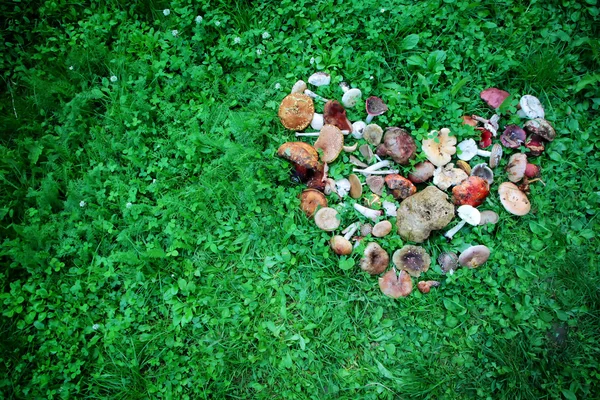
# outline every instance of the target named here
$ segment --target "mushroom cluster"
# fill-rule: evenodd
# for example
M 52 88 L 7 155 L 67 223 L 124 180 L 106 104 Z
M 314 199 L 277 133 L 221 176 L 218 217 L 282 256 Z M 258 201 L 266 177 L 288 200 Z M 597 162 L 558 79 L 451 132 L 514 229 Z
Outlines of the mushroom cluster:
M 298 81 L 280 104 L 279 117 L 284 127 L 295 132 L 295 138 L 316 138 L 312 145 L 299 139 L 282 144 L 276 154 L 292 163 L 294 179 L 308 186 L 300 195 L 300 208 L 323 232 L 330 232 L 329 246 L 336 255 L 351 257 L 357 247 L 361 250 L 360 269 L 371 275 L 381 275 L 378 282 L 381 292 L 392 298 L 406 297 L 413 291 L 412 279 L 427 273 L 431 264 L 431 258 L 424 247 L 403 242 L 424 243 L 434 231 L 445 229 L 457 215 L 460 221 L 443 235 L 449 243 L 467 225 L 474 227 L 497 223 L 500 217 L 493 211 L 476 209 L 486 203 L 495 179 L 494 170 L 501 164 L 503 152 L 525 146 L 531 156 L 540 155 L 545 142 L 553 140 L 556 135 L 553 128 L 544 118 L 542 105 L 532 96 L 523 96 L 519 113 L 529 119 L 522 128 L 513 124 L 506 126 L 497 141 L 493 143 L 500 130 L 500 115 L 496 113 L 487 119 L 476 115 L 462 117 L 463 123 L 481 134 L 480 140 L 467 139 L 459 143 L 448 127 L 432 131 L 421 143 L 422 154 L 417 154 L 417 145 L 411 133 L 405 127 L 380 127 L 382 119 L 372 120 L 390 110 L 381 98 L 370 96 L 365 101 L 364 121 L 350 121 L 347 111 L 360 104 L 362 92 L 344 82 L 340 84 L 340 101 L 326 98 L 310 90 L 303 81 Z M 505 168 L 509 181 L 498 186 L 500 202 L 507 211 L 515 215 L 526 215 L 531 207 L 527 195 L 530 183 L 539 178 L 539 166 L 527 162 L 527 153 L 516 153 L 511 155 Z M 443 252 L 437 259 L 441 272 L 451 274 L 460 266 L 475 268 L 486 262 L 490 255 L 489 247 L 475 244 L 458 255 L 450 251 Z M 507 92 L 492 88 L 481 92 L 481 98 L 496 110 L 510 96 Z M 331 76 L 317 72 L 307 82 L 317 88 L 331 84 Z M 436 280 L 424 280 L 417 283 L 417 287 L 423 295 L 442 284 Z M 398 242 L 401 248 L 386 250 L 383 246 Z M 319 132 L 303 132 L 309 126 Z M 478 160 L 473 167 L 468 163 L 472 160 Z M 322 106 L 322 115 L 316 111 Z

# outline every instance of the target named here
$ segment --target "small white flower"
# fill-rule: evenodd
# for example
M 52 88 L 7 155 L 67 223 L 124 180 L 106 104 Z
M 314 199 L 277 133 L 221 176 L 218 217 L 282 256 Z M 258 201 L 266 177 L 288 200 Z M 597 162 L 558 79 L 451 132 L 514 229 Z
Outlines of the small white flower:
M 93 324 L 92 329 L 95 330 L 99 329 L 100 325 L 98 324 Z
M 164 15 L 166 16 L 170 15 L 170 9 L 164 9 L 163 12 Z
M 382 13 L 383 13 L 387 10 L 385 8 L 381 8 L 380 11 Z
M 314 64 L 315 60 L 315 58 L 313 57 L 311 57 L 310 62 L 310 64 Z
M 152 182 L 152 184 L 155 184 L 157 180 L 155 179 L 153 179 Z
M 261 56 L 260 55 L 262 54 L 262 50 L 261 49 L 257 49 L 256 51 L 257 55 Z
M 263 39 L 267 39 L 270 38 L 271 35 L 267 32 L 266 31 L 262 33 L 262 37 Z
M 129 201 L 126 205 L 126 209 L 127 207 L 128 209 L 132 207 L 132 203 L 130 202 Z
M 178 36 L 178 30 L 172 30 L 171 32 L 174 37 Z
M 369 79 L 372 80 L 375 78 L 371 75 Z
M 234 40 L 234 44 L 239 44 L 241 42 L 241 38 L 239 37 L 235 37 Z
M 195 19 L 196 24 L 200 24 L 203 20 L 203 17 L 198 15 Z
M 81 202 L 80 200 L 79 206 L 82 208 L 86 206 L 86 202 L 82 200 Z
M 215 21 L 215 26 L 217 26 L 217 27 L 221 25 L 222 24 L 218 21 Z
M 110 81 L 114 83 L 115 82 L 117 82 L 118 78 L 114 75 L 110 77 Z
M 172 279 L 175 275 L 173 274 L 171 274 Z
M 280 83 L 276 83 L 275 85 L 275 89 L 278 90 L 282 89 L 281 88 L 281 84 Z
M 70 70 L 72 71 L 74 68 L 73 66 L 70 66 L 69 69 Z

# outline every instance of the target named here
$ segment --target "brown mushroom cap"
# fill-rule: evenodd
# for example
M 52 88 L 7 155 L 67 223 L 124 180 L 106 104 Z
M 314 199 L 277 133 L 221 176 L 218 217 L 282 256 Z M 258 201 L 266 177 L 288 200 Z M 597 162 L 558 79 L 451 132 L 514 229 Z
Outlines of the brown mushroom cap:
M 525 193 L 522 192 L 514 183 L 508 182 L 504 182 L 499 187 L 498 191 L 502 205 L 510 213 L 520 216 L 526 215 L 531 210 L 531 205 Z
M 312 217 L 318 208 L 322 208 L 327 207 L 328 203 L 326 198 L 323 193 L 315 189 L 307 189 L 302 192 L 300 196 L 301 204 L 301 208 L 307 217 Z
M 370 190 L 374 193 L 381 196 L 382 195 L 383 187 L 385 183 L 385 181 L 383 177 L 374 175 L 372 175 L 366 178 L 366 180 L 367 185 L 368 185 Z
M 440 286 L 440 282 L 431 280 L 429 281 L 419 281 L 417 285 L 418 289 L 421 293 L 426 294 L 430 292 L 431 287 L 436 287 Z
M 411 159 L 415 157 L 416 149 L 416 145 L 411 135 L 404 129 L 396 127 L 388 127 L 383 137 L 383 143 L 378 147 L 377 152 L 379 156 L 389 156 L 397 163 L 403 165 L 407 165 Z
M 364 256 L 360 262 L 360 267 L 363 271 L 367 272 L 372 275 L 376 275 L 382 273 L 387 267 L 389 263 L 389 255 L 378 243 L 372 242 L 367 245 L 364 251 Z
M 369 144 L 364 144 L 359 147 L 359 151 L 362 156 L 364 157 L 368 164 L 369 163 L 370 163 L 374 156 L 374 154 Z
M 409 274 L 401 270 L 399 276 L 393 268 L 379 278 L 380 291 L 387 296 L 395 299 L 408 296 L 412 291 L 413 286 L 411 278 Z
M 300 131 L 306 128 L 312 120 L 314 112 L 314 104 L 312 99 L 308 96 L 302 93 L 292 93 L 284 98 L 280 105 L 278 115 L 283 125 L 288 129 L 296 131 Z
M 398 174 L 390 174 L 385 177 L 385 182 L 388 187 L 392 191 L 392 195 L 397 199 L 405 199 L 417 192 L 417 189 L 411 181 L 405 178 Z
M 367 98 L 365 104 L 366 110 L 369 115 L 377 116 L 385 113 L 388 109 L 387 105 L 383 101 L 382 99 L 375 96 L 370 96 L 372 97 Z
M 456 166 L 462 170 L 468 175 L 471 175 L 472 170 L 470 166 L 466 161 L 462 160 L 458 160 L 456 163 Z
M 340 223 L 340 219 L 338 217 L 338 213 L 336 209 L 325 207 L 320 209 L 315 213 L 314 217 L 316 225 L 321 229 L 325 231 L 333 231 L 339 227 Z
M 527 162 L 527 156 L 522 153 L 516 153 L 511 156 L 508 164 L 506 168 L 507 174 L 508 172 L 508 177 L 511 182 L 517 182 L 522 179 L 525 173 Z
M 376 224 L 372 229 L 372 235 L 376 237 L 383 237 L 390 233 L 392 229 L 392 225 L 389 221 L 385 220 Z
M 501 145 L 497 143 L 492 146 L 492 148 L 489 163 L 490 168 L 495 168 L 499 163 L 501 159 L 503 154 L 503 150 Z
M 392 260 L 395 266 L 399 269 L 407 271 L 412 276 L 419 277 L 422 272 L 426 272 L 429 268 L 431 261 L 430 257 L 421 246 L 405 245 L 404 247 L 394 252 Z
M 334 252 L 338 255 L 348 255 L 352 253 L 353 247 L 351 243 L 346 239 L 343 236 L 337 235 L 330 240 L 330 246 Z
M 439 255 L 437 261 L 443 273 L 447 273 L 451 270 L 456 270 L 458 267 L 458 257 L 455 253 L 451 252 L 444 252 Z
M 380 145 L 383 135 L 383 129 L 378 125 L 373 123 L 366 126 L 363 130 L 363 138 L 369 143 L 375 146 Z
M 349 193 L 352 198 L 357 199 L 361 197 L 362 193 L 362 185 L 357 175 L 353 174 L 351 174 L 348 178 L 350 182 L 351 186 L 350 192 Z
M 313 146 L 303 142 L 286 142 L 280 146 L 277 152 L 277 155 L 302 167 L 313 170 L 318 169 L 320 165 L 318 153 Z
M 556 132 L 552 126 L 547 120 L 540 118 L 536 119 L 530 120 L 524 124 L 524 129 L 529 133 L 540 136 L 545 140 L 550 142 L 554 140 L 556 136 Z
M 462 253 L 459 257 L 459 261 L 460 265 L 470 268 L 476 268 L 486 262 L 490 256 L 490 252 L 489 248 L 483 245 L 478 245 L 470 247 Z
M 408 174 L 408 179 L 413 183 L 422 183 L 432 178 L 436 167 L 432 163 L 428 161 L 424 161 L 416 164 L 412 172 Z
M 320 160 L 325 163 L 329 163 L 335 160 L 342 151 L 344 142 L 344 137 L 341 131 L 335 126 L 327 124 L 320 130 L 319 136 L 314 145 L 314 149 L 321 149 L 323 152 Z
M 337 127 L 341 130 L 347 130 L 352 133 L 352 125 L 347 117 L 346 111 L 342 105 L 336 100 L 331 100 L 326 103 L 324 107 L 323 116 L 325 124 L 329 124 L 333 125 Z

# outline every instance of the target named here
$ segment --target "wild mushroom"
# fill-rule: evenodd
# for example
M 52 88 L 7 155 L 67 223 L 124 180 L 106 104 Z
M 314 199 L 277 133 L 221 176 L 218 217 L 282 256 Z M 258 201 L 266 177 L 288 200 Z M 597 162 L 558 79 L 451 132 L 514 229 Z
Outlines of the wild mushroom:
M 526 141 L 525 146 L 529 151 L 528 155 L 533 156 L 539 156 L 544 152 L 545 148 L 544 144 L 541 137 L 537 135 L 531 135 L 531 137 Z
M 293 86 L 291 92 L 292 93 L 296 93 L 303 94 L 304 90 L 308 89 L 306 83 L 302 80 L 298 80 Z
M 494 224 L 498 222 L 499 218 L 498 214 L 495 212 L 491 210 L 485 210 L 480 212 L 481 219 L 480 220 L 479 225 Z
M 526 138 L 526 134 L 524 130 L 518 126 L 513 124 L 509 124 L 511 125 L 507 125 L 503 133 L 500 137 L 501 142 L 504 147 L 515 149 L 525 142 Z
M 524 125 L 524 130 L 533 135 L 537 135 L 545 140 L 550 142 L 554 140 L 556 136 L 556 132 L 550 123 L 544 119 L 540 118 L 527 121 Z
M 441 282 L 437 281 L 430 280 L 428 281 L 419 281 L 417 285 L 419 291 L 424 294 L 428 294 L 429 293 L 431 288 L 434 287 L 439 287 Z
M 448 202 L 448 196 L 443 192 L 434 186 L 428 186 L 422 190 L 402 201 L 397 212 L 397 223 L 398 233 L 403 240 L 416 242 L 419 243 L 425 241 L 429 236 L 431 231 L 442 229 L 448 225 L 454 216 L 454 206 Z
M 494 168 L 498 166 L 503 154 L 503 152 L 502 148 L 500 144 L 497 143 L 493 145 L 490 156 L 489 163 L 490 168 Z
M 339 197 L 342 199 L 348 194 L 351 189 L 351 183 L 348 179 L 344 178 L 343 178 L 336 181 L 335 182 L 336 191 Z
M 395 174 L 399 172 L 398 170 L 382 170 L 382 168 L 390 166 L 393 163 L 389 160 L 383 160 L 368 167 L 364 169 L 353 169 L 353 172 L 358 172 L 364 175 L 378 174 L 382 175 L 389 174 Z
M 458 268 L 458 257 L 455 253 L 451 252 L 444 252 L 439 255 L 437 261 L 441 269 L 443 274 L 451 273 Z
M 380 289 L 384 295 L 395 299 L 409 296 L 412 292 L 413 286 L 411 276 L 405 271 L 400 271 L 399 275 L 395 269 L 391 269 L 379 279 L 379 283 Z
M 483 245 L 476 245 L 468 248 L 460 255 L 458 260 L 460 265 L 465 267 L 472 268 L 476 268 L 480 266 L 486 262 L 489 258 L 490 252 L 489 248 Z
M 482 157 L 490 157 L 492 152 L 478 149 L 476 142 L 472 139 L 467 139 L 458 144 L 457 146 L 460 150 L 460 154 L 457 155 L 460 160 L 469 161 L 474 157 L 478 155 Z
M 450 163 L 443 166 L 438 167 L 434 172 L 433 182 L 438 188 L 442 190 L 446 190 L 450 187 L 458 184 L 467 179 L 468 175 L 462 170 L 454 167 L 454 163 Z
M 359 160 L 356 156 L 352 155 L 349 156 L 349 161 L 352 165 L 363 168 L 367 168 L 368 166 L 367 164 Z
M 481 163 L 472 168 L 471 174 L 469 175 L 473 176 L 477 176 L 485 180 L 490 186 L 493 184 L 494 176 L 493 171 L 488 167 L 486 163 Z
M 359 179 L 355 174 L 350 174 L 348 180 L 349 180 L 351 185 L 350 192 L 350 197 L 357 199 L 361 197 L 362 193 L 362 185 Z
M 475 128 L 481 132 L 481 134 L 479 144 L 480 148 L 486 148 L 492 145 L 492 132 L 484 128 L 480 127 L 479 128 Z
M 402 200 L 416 193 L 417 189 L 411 181 L 397 174 L 391 174 L 386 176 L 385 182 L 395 199 L 400 199 Z
M 374 225 L 372 229 L 372 235 L 376 237 L 384 237 L 391 232 L 392 228 L 392 224 L 389 221 L 385 220 Z
M 343 151 L 346 152 L 351 153 L 357 150 L 358 143 L 354 143 L 354 145 L 350 146 L 343 146 Z
M 379 125 L 375 124 L 369 124 L 364 128 L 363 133 L 363 138 L 369 143 L 375 146 L 380 145 L 383 134 L 383 130 Z
M 427 139 L 423 139 L 422 144 L 422 149 L 428 160 L 437 167 L 440 167 L 445 165 L 451 161 L 451 156 L 456 153 L 456 147 L 457 139 L 453 136 L 449 136 L 450 130 L 446 128 L 442 128 L 439 132 L 435 131 L 430 132 L 430 135 L 434 135 L 434 137 Z
M 522 153 L 516 153 L 511 156 L 507 165 L 506 170 L 508 174 L 508 177 L 511 182 L 517 182 L 522 179 L 525 173 L 527 162 L 527 156 Z
M 352 135 L 355 139 L 359 139 L 363 138 L 363 133 L 366 126 L 366 124 L 362 121 L 357 121 L 352 124 Z
M 325 103 L 329 101 L 329 99 L 327 99 L 319 95 L 308 89 L 305 89 L 303 93 L 313 99 L 318 100 Z
M 523 95 L 520 100 L 519 105 L 521 108 L 517 113 L 518 116 L 522 118 L 527 118 L 531 119 L 544 118 L 545 114 L 543 107 L 540 101 L 537 97 L 530 95 Z
M 460 169 L 464 171 L 467 175 L 471 175 L 472 170 L 470 166 L 466 161 L 462 160 L 458 160 L 456 163 L 456 166 Z
M 385 212 L 385 215 L 389 217 L 396 217 L 397 215 L 397 207 L 395 203 L 388 201 L 382 201 L 382 206 Z
M 330 75 L 322 72 L 316 72 L 309 77 L 308 82 L 309 83 L 313 85 L 318 87 L 321 86 L 329 85 L 331 80 L 331 79 Z
M 456 186 L 452 190 L 454 200 L 454 204 L 458 206 L 467 205 L 474 207 L 481 205 L 489 194 L 489 185 L 486 180 L 483 179 L 478 176 L 472 176 L 467 179 Z
M 354 209 L 364 216 L 374 221 L 375 221 L 382 215 L 382 211 L 380 210 L 374 210 L 363 206 L 359 204 L 355 204 L 353 205 Z
M 319 168 L 320 164 L 319 161 L 318 154 L 314 147 L 304 142 L 286 142 L 280 146 L 277 152 L 277 155 L 297 165 L 312 170 Z
M 336 100 L 330 100 L 325 104 L 324 109 L 323 116 L 325 124 L 330 124 L 335 126 L 342 130 L 350 132 L 353 130 L 351 122 L 347 119 L 346 111 L 342 105 Z
M 345 107 L 350 108 L 354 107 L 361 98 L 362 94 L 361 90 L 353 87 L 352 90 L 346 82 L 343 82 L 339 84 L 344 93 L 342 99 L 342 103 Z
M 480 94 L 481 99 L 485 101 L 491 108 L 495 109 L 499 108 L 506 98 L 509 97 L 509 93 L 503 90 L 495 88 L 489 88 L 482 91 Z
M 491 133 L 494 137 L 497 135 L 497 131 L 499 128 L 499 121 L 500 115 L 498 114 L 494 114 L 489 120 L 482 117 L 476 115 L 472 115 L 472 118 L 479 122 L 483 123 L 484 124 L 483 128 L 476 128 L 479 130 L 483 129 Z
M 322 128 L 324 124 L 323 114 L 317 113 L 315 112 L 311 121 L 310 126 L 314 129 L 320 131 Z
M 365 105 L 366 109 L 368 115 L 365 121 L 368 125 L 375 116 L 383 115 L 388 109 L 387 105 L 383 101 L 383 100 L 375 96 L 370 96 L 372 97 L 367 98 Z
M 464 125 L 472 126 L 473 127 L 477 127 L 478 123 L 477 119 L 476 121 L 472 116 L 466 115 L 464 115 L 461 117 L 463 122 L 461 123 Z
M 448 231 L 444 235 L 449 242 L 453 237 L 465 224 L 469 223 L 471 225 L 475 226 L 479 224 L 481 218 L 480 213 L 477 209 L 469 205 L 464 205 L 457 208 L 457 213 L 461 221 L 457 225 Z
M 524 175 L 528 178 L 530 179 L 539 177 L 540 173 L 540 167 L 537 165 L 529 163 L 527 163 Z
M 361 225 L 360 230 L 360 235 L 364 237 L 365 237 L 371 234 L 372 232 L 373 227 L 372 225 L 368 223 L 365 223 Z
M 301 93 L 292 93 L 284 98 L 281 103 L 279 108 L 278 115 L 284 127 L 291 130 L 300 131 L 306 128 L 312 120 L 314 112 L 314 104 L 311 98 Z
M 416 145 L 413 139 L 408 132 L 403 129 L 394 127 L 387 128 L 383 138 L 383 143 L 377 147 L 377 154 L 382 157 L 390 156 L 396 163 L 403 165 L 407 165 L 411 159 L 415 158 L 416 149 Z
M 436 168 L 432 163 L 428 161 L 424 161 L 416 164 L 413 169 L 413 171 L 409 173 L 407 177 L 411 182 L 415 183 L 421 183 L 425 182 L 433 177 L 434 172 Z
M 323 208 L 328 206 L 328 202 L 323 193 L 315 189 L 304 189 L 300 196 L 301 204 L 301 208 L 307 217 L 312 217 L 318 208 Z
M 504 182 L 499 187 L 498 191 L 501 203 L 508 212 L 515 215 L 520 216 L 526 215 L 531 210 L 531 205 L 525 193 L 522 192 L 514 183 L 508 182 Z
M 389 263 L 389 256 L 387 252 L 378 244 L 374 242 L 370 242 L 366 247 L 364 251 L 364 256 L 360 262 L 360 267 L 363 271 L 367 272 L 372 275 L 377 275 L 383 272 L 387 267 Z
M 334 231 L 339 227 L 340 223 L 339 215 L 336 209 L 325 207 L 318 210 L 314 215 L 315 222 L 317 226 L 321 229 L 325 231 Z
M 414 277 L 419 277 L 422 272 L 427 272 L 429 268 L 431 261 L 430 257 L 422 247 L 411 245 L 406 245 L 393 253 L 392 261 L 397 268 L 405 271 Z
M 336 127 L 332 125 L 324 125 L 320 132 L 320 134 L 313 147 L 322 150 L 321 161 L 325 163 L 330 163 L 336 159 L 343 149 L 344 139 L 342 132 Z
M 344 236 L 339 235 L 335 235 L 330 241 L 330 246 L 336 255 L 348 255 L 352 253 L 353 247 L 349 240 L 354 234 L 358 229 L 360 224 L 355 222 L 345 229 Z
M 337 192 L 336 185 L 336 181 L 331 178 L 327 178 L 325 181 L 325 186 L 323 190 L 323 192 L 325 195 L 329 195 L 332 193 L 338 194 Z
M 371 175 L 366 178 L 366 182 L 372 192 L 376 194 L 381 196 L 382 194 L 383 187 L 385 183 L 385 182 L 384 178 L 380 176 Z
M 364 144 L 359 147 L 359 151 L 361 154 L 366 160 L 366 162 L 370 164 L 374 156 L 373 152 L 369 145 L 368 144 Z

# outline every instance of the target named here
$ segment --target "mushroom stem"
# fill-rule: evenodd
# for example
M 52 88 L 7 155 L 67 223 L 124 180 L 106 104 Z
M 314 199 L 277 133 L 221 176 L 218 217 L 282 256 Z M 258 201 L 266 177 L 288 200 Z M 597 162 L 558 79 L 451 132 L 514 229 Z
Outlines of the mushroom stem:
M 356 151 L 357 147 L 357 143 L 356 143 L 352 146 L 343 146 L 343 151 L 346 152 L 352 152 Z
M 455 227 L 446 232 L 444 235 L 449 241 L 452 240 L 453 236 L 466 224 L 466 221 L 464 220 L 460 221 Z
M 376 221 L 378 217 L 382 215 L 382 211 L 380 210 L 374 210 L 363 206 L 359 204 L 354 204 L 353 206 L 359 213 L 368 218 L 374 221 Z
M 350 239 L 354 234 L 357 230 L 359 228 L 360 224 L 359 222 L 354 222 L 342 231 L 342 235 L 343 233 L 346 240 L 350 240 Z
M 348 92 L 349 88 L 350 89 L 349 85 L 345 82 L 341 82 L 339 85 L 341 89 L 342 89 L 344 93 Z
M 295 136 L 298 137 L 318 137 L 320 134 L 320 132 L 295 132 Z M 348 130 L 341 130 L 342 134 L 346 135 L 350 133 L 349 132 Z
M 318 100 L 327 103 L 329 100 L 319 95 L 308 89 L 307 89 L 303 91 L 305 92 L 304 93 L 310 97 L 316 100 Z
M 372 121 L 375 116 L 376 115 L 368 115 L 365 121 L 366 124 L 368 124 Z
M 478 149 L 476 154 L 482 157 L 489 157 L 491 156 L 491 152 L 489 151 L 482 150 Z
M 370 171 L 366 169 L 363 170 L 359 169 L 353 169 L 353 172 L 357 172 L 361 173 L 365 175 L 379 175 L 398 174 L 400 170 L 378 170 Z
M 365 171 L 373 171 L 381 169 L 381 168 L 390 166 L 392 164 L 391 161 L 387 160 L 383 160 L 385 161 L 380 161 L 376 163 L 369 166 L 370 167 L 365 168 Z
M 534 178 L 536 179 L 529 180 L 528 183 L 532 183 L 538 181 L 539 181 L 544 185 L 542 186 L 546 186 L 545 182 L 540 178 Z

